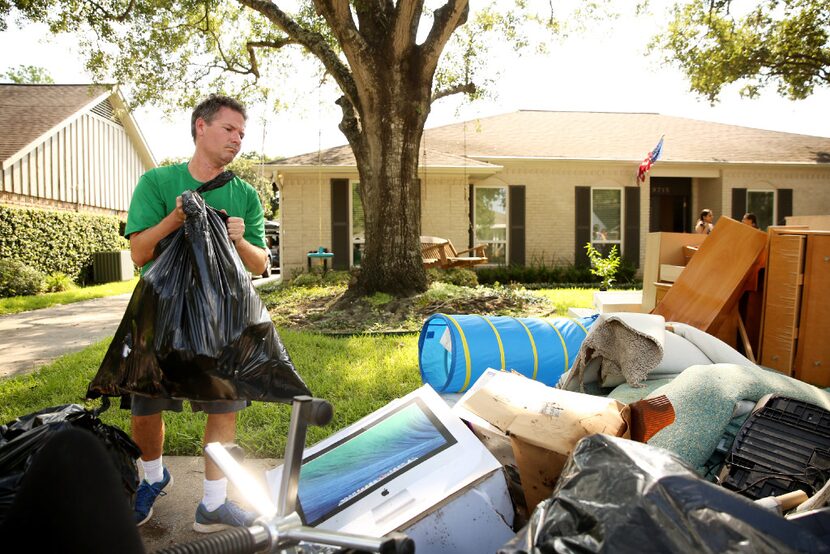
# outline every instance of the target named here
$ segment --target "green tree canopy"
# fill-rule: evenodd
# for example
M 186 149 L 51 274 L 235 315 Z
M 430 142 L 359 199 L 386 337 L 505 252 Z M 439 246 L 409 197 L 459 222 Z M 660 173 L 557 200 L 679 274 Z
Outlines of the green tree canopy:
M 0 75 L 0 79 L 18 84 L 52 84 L 54 81 L 46 68 L 29 65 L 19 65 L 9 69 L 4 73 Z
M 825 0 L 766 0 L 759 2 L 724 0 L 695 0 L 675 5 L 672 18 L 666 30 L 652 41 L 652 46 L 665 50 L 667 60 L 679 66 L 689 79 L 691 89 L 713 102 L 717 100 L 724 86 L 734 83 L 742 84 L 741 95 L 755 97 L 765 86 L 775 86 L 780 95 L 793 99 L 803 99 L 811 95 L 816 87 L 830 86 L 830 4 Z

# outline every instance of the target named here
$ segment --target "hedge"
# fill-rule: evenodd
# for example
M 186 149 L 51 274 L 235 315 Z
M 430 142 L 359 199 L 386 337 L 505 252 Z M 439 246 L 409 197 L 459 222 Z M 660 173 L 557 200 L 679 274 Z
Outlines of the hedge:
M 64 273 L 76 282 L 83 283 L 91 281 L 92 253 L 119 250 L 128 248 L 129 244 L 119 233 L 121 222 L 117 217 L 33 208 L 24 208 L 0 205 L 0 258 L 18 260 L 48 275 L 57 272 Z
M 504 284 L 512 283 L 533 284 L 554 284 L 571 285 L 575 283 L 588 285 L 599 283 L 601 279 L 593 275 L 589 267 L 576 265 L 562 265 L 550 266 L 538 263 L 526 266 L 513 265 L 476 268 L 478 282 L 482 284 L 492 284 L 496 282 Z M 623 261 L 616 276 L 615 285 L 620 286 L 635 284 L 636 267 L 631 263 Z

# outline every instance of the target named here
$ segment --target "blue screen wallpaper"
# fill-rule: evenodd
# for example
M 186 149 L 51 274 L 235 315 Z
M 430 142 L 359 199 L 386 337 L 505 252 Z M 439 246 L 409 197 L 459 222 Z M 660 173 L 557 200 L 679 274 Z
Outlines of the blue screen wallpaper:
M 307 525 L 314 525 L 344 509 L 402 472 L 411 468 L 455 443 L 455 439 L 437 419 L 428 410 L 421 400 L 417 398 L 387 415 L 383 419 L 313 456 L 302 464 L 299 485 L 299 495 L 300 513 Z

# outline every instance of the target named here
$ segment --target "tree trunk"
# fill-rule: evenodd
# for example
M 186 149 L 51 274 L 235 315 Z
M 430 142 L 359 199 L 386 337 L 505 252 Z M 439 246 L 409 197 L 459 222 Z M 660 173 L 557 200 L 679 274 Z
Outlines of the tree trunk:
M 366 234 L 360 272 L 356 287 L 359 293 L 366 294 L 381 292 L 402 296 L 424 291 L 428 286 L 420 252 L 421 216 L 421 194 L 418 176 L 419 148 L 425 122 L 430 109 L 431 82 L 416 81 L 401 65 L 389 63 L 390 71 L 381 71 L 380 77 L 371 83 L 360 83 L 370 101 L 356 108 L 357 118 L 349 118 L 350 106 L 344 106 L 344 118 L 340 125 L 354 150 L 360 177 L 360 195 L 363 202 Z
M 357 287 L 361 293 L 385 292 L 399 296 L 412 294 L 426 289 L 426 276 L 420 252 L 421 196 L 418 175 L 418 151 L 423 125 L 415 127 L 393 123 L 379 129 L 363 128 L 368 144 L 365 154 L 368 163 L 360 164 L 360 193 L 364 208 L 366 238 Z M 386 112 L 388 118 L 404 118 L 397 114 Z

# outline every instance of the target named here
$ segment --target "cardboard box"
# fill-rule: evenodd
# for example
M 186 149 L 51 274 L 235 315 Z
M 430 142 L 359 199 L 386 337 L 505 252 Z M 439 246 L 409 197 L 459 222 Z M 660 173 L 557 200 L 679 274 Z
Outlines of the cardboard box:
M 485 444 L 493 450 L 493 445 L 498 444 L 499 432 L 505 441 L 509 441 L 514 458 L 513 462 L 518 469 L 528 509 L 532 510 L 539 502 L 549 496 L 565 462 L 579 439 L 595 433 L 602 433 L 625 438 L 630 437 L 630 412 L 627 406 L 613 399 L 555 389 L 519 375 L 490 369 L 477 381 L 473 387 L 453 408 L 462 419 L 472 420 L 472 426 L 477 435 L 489 437 Z

